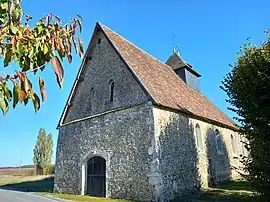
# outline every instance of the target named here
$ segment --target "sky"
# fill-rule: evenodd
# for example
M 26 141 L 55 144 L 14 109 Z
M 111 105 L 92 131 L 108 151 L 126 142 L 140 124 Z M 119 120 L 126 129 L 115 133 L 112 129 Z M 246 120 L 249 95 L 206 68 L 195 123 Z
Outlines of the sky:
M 25 12 L 33 17 L 33 21 L 38 20 L 49 13 L 53 13 L 61 17 L 64 23 L 77 14 L 83 16 L 83 32 L 81 36 L 86 50 L 96 22 L 100 22 L 129 40 L 136 45 L 160 60 L 166 62 L 173 50 L 174 46 L 179 45 L 180 54 L 195 70 L 201 74 L 200 85 L 201 92 L 217 106 L 232 118 L 234 114 L 227 110 L 228 105 L 225 101 L 226 95 L 219 87 L 223 78 L 230 70 L 229 64 L 233 64 L 237 58 L 237 53 L 248 37 L 251 37 L 252 42 L 258 44 L 267 38 L 264 31 L 270 27 L 270 0 L 224 0 L 191 0 L 187 1 L 181 0 L 142 0 L 130 1 L 124 0 L 106 1 L 78 0 L 74 1 L 68 0 L 48 0 L 44 1 L 30 0 L 23 0 L 23 8 Z M 56 128 L 79 67 L 81 62 L 79 56 L 75 56 L 72 64 L 64 63 L 65 73 L 63 90 L 59 90 L 54 74 L 50 65 L 40 74 L 44 79 L 47 92 L 47 101 L 41 104 L 41 110 L 36 114 L 31 103 L 27 106 L 19 105 L 15 110 L 11 109 L 5 117 L 0 114 L 0 167 L 7 166 L 18 166 L 32 163 L 33 150 L 39 129 L 44 128 L 48 133 L 52 133 L 54 140 L 54 149 L 53 164 L 55 161 L 55 157 L 58 132 Z M 38 86 L 38 77 L 31 77 L 33 85 Z

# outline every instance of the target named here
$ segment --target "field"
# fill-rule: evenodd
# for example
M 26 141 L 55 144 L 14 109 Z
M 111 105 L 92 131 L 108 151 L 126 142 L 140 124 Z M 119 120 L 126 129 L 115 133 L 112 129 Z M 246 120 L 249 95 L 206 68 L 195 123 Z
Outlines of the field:
M 33 173 L 34 169 L 32 168 L 20 168 L 22 169 L 18 168 L 0 168 L 0 176 L 4 175 L 15 176 L 29 176 L 33 175 Z

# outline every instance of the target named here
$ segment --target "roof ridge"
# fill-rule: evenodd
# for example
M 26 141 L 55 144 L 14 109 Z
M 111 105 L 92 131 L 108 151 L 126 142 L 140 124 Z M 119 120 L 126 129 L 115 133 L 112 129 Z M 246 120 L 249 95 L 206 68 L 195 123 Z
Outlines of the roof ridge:
M 100 23 L 98 23 L 102 28 L 104 27 L 115 34 L 119 37 L 123 39 L 131 45 L 135 47 L 147 55 L 154 59 L 158 62 L 162 64 L 163 65 L 164 65 L 173 72 L 174 72 L 171 67 L 157 58 L 147 52 L 131 42 L 127 39 L 118 33 L 112 30 L 105 25 L 104 25 Z M 203 94 L 196 90 L 190 87 L 180 78 L 176 75 L 178 79 L 186 85 L 189 89 L 199 93 L 204 96 Z
M 144 50 L 139 47 L 131 42 L 127 39 L 116 32 L 107 27 L 107 26 L 100 23 L 99 24 L 106 34 L 107 34 L 106 31 L 107 30 L 111 32 L 118 37 L 123 40 L 127 43 L 133 47 L 137 49 L 150 58 L 157 62 L 161 65 L 165 67 L 166 67 L 167 70 L 172 72 L 176 80 L 177 79 L 183 85 L 187 88 L 187 90 L 195 96 L 199 96 L 203 99 L 211 104 L 214 108 L 225 116 L 227 120 L 233 124 L 235 124 L 233 120 L 225 113 L 221 110 L 214 104 L 213 104 L 211 100 L 210 100 L 202 93 L 201 92 L 190 87 L 180 78 L 177 75 L 170 66 L 163 62 L 158 59 Z M 145 88 L 148 89 L 147 85 L 146 87 L 144 83 L 144 82 L 139 79 L 140 81 Z M 159 103 L 160 102 L 156 101 L 155 97 L 152 98 L 157 102 L 155 103 Z M 187 108 L 185 109 L 189 111 L 192 113 L 194 113 L 188 109 Z M 118 47 L 115 48 L 120 52 Z M 114 42 L 112 42 L 114 45 L 115 46 Z M 126 60 L 125 57 L 124 60 Z M 132 66 L 131 69 L 133 69 Z M 109 38 L 111 41 L 110 37 Z M 197 103 L 200 104 L 202 103 Z M 105 27 L 105 31 L 104 29 Z
M 110 32 L 114 35 L 117 37 L 118 37 L 130 46 L 138 50 L 143 54 L 147 56 L 150 59 L 155 61 L 160 65 L 164 66 L 169 71 L 171 71 L 171 76 L 173 75 L 177 81 L 182 83 L 181 84 L 185 86 L 189 92 L 190 93 L 192 93 L 194 97 L 199 96 L 201 100 L 202 99 L 203 99 L 211 104 L 214 108 L 225 116 L 227 120 L 233 124 L 235 124 L 231 118 L 216 106 L 212 103 L 212 101 L 207 98 L 204 94 L 199 91 L 192 88 L 187 85 L 183 80 L 178 77 L 170 66 L 163 62 L 131 42 L 127 39 L 116 32 L 107 27 L 107 26 L 100 23 L 98 23 L 105 33 L 106 35 L 111 34 L 106 32 L 108 31 Z M 114 38 L 112 42 L 118 52 L 122 55 L 121 51 L 119 49 L 119 44 L 117 45 L 115 45 Z M 146 88 L 148 92 L 149 90 L 147 86 L 145 86 L 144 81 L 141 80 L 139 76 L 138 77 L 139 80 L 145 88 Z M 162 103 L 161 103 L 155 99 L 155 96 L 153 96 L 153 100 L 154 99 L 156 103 L 158 103 L 162 105 Z M 193 110 L 187 109 L 187 108 L 185 109 L 189 111 L 194 114 Z M 179 104 L 180 103 L 176 100 L 175 100 L 177 104 L 178 106 Z M 195 100 L 194 101 L 199 103 L 197 104 L 204 104 L 199 102 Z M 130 67 L 132 70 L 134 72 L 133 67 Z M 111 40 L 110 36 L 107 37 Z M 126 60 L 125 56 L 123 59 Z M 212 120 L 216 120 L 214 119 L 212 118 Z M 137 74 L 136 72 L 133 73 Z
M 130 41 L 118 33 L 111 29 L 107 27 L 107 26 L 100 23 L 98 24 L 102 27 L 104 27 L 118 36 L 126 41 L 131 45 L 132 45 L 149 56 L 159 62 L 163 64 L 164 65 L 165 65 L 171 69 L 171 67 L 160 60 L 147 52 Z

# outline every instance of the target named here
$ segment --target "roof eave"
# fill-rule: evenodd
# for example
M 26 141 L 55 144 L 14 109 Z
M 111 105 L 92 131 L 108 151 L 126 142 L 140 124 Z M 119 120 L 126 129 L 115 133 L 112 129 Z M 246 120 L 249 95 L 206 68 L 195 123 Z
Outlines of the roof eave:
M 215 120 L 210 119 L 200 116 L 197 115 L 191 112 L 186 109 L 178 108 L 169 107 L 158 103 L 153 103 L 153 105 L 158 107 L 162 109 L 177 112 L 179 112 L 188 116 L 192 118 L 193 118 L 204 121 L 208 123 L 212 124 L 225 128 L 235 131 L 239 131 L 239 127 L 235 124 L 235 127 L 229 125 L 224 123 L 219 122 Z
M 201 75 L 192 68 L 188 66 L 190 65 L 186 65 L 186 66 L 179 67 L 178 69 L 180 69 L 185 68 L 196 76 L 199 77 L 201 77 Z
M 83 68 L 85 63 L 85 61 L 87 58 L 87 53 L 89 52 L 90 46 L 95 36 L 95 34 L 98 30 L 98 22 L 97 22 L 93 33 L 91 37 L 91 39 L 87 47 L 87 49 L 83 57 L 82 62 L 79 69 L 76 77 L 72 87 L 64 108 L 59 121 L 57 125 L 56 129 L 59 129 L 61 126 L 66 116 L 68 109 L 69 106 L 74 93 L 75 93 L 77 84 Z

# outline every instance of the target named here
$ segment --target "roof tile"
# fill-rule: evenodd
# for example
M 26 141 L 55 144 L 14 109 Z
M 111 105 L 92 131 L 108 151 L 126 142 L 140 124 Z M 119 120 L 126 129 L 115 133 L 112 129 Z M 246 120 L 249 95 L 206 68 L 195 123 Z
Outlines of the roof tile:
M 185 84 L 183 80 L 179 78 L 177 74 L 173 71 L 171 67 L 160 61 L 136 46 L 124 38 L 103 25 L 99 24 L 105 34 L 122 57 L 135 74 L 139 80 L 157 104 L 163 106 L 187 112 L 199 117 L 215 121 L 230 127 L 231 128 L 236 128 L 235 123 L 226 115 L 213 104 L 202 94 L 198 91 L 191 88 Z

